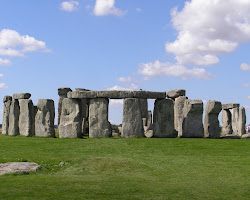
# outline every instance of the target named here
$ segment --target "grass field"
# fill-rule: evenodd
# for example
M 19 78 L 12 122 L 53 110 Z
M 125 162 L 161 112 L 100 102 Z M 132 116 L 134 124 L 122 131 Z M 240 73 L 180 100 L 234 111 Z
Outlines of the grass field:
M 0 176 L 0 199 L 14 200 L 19 199 L 25 200 L 30 199 L 113 199 L 207 199 L 236 199 L 250 199 L 250 140 L 202 139 L 152 139 L 143 138 L 133 139 L 113 138 L 93 139 L 68 139 L 25 137 L 20 136 L 14 137 L 0 135 L 0 162 L 27 161 L 41 164 L 42 168 L 39 172 L 33 172 L 28 175 L 21 174 L 11 174 Z

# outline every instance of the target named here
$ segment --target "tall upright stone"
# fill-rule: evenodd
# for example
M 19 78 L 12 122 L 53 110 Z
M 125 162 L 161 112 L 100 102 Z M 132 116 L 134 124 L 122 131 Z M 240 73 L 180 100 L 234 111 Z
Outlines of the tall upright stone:
M 224 136 L 233 134 L 232 133 L 232 123 L 231 121 L 232 117 L 231 113 L 229 109 L 223 109 L 222 112 L 222 125 L 223 123 L 222 131 L 222 135 Z
M 19 125 L 19 129 L 20 135 L 27 136 L 34 136 L 35 130 L 34 109 L 32 100 L 28 99 L 21 99 L 20 102 L 20 108 Z
M 2 134 L 7 135 L 8 135 L 9 121 L 10 107 L 12 99 L 12 97 L 10 96 L 5 96 L 3 100 L 4 106 L 3 114 L 2 127 Z
M 239 120 L 239 108 L 233 108 L 232 111 L 232 126 L 233 134 L 235 135 L 239 135 L 238 130 L 239 132 L 238 127 L 239 122 L 238 124 Z
M 121 136 L 124 137 L 128 138 L 135 137 L 144 137 L 144 133 L 143 126 L 141 109 L 140 100 L 136 98 L 126 98 L 124 99 L 123 112 L 122 132 Z
M 147 126 L 149 129 L 153 129 L 152 118 L 152 111 L 150 110 L 148 110 L 147 124 Z
M 178 96 L 180 97 L 175 98 L 174 109 L 174 123 L 175 131 L 178 132 L 178 136 L 181 136 L 182 134 L 182 127 L 183 115 L 184 105 L 187 98 L 188 97 L 182 96 Z
M 18 99 L 13 99 L 11 103 L 9 117 L 9 124 L 8 135 L 14 136 L 19 135 L 19 116 L 20 112 L 19 103 Z
M 73 91 L 68 87 L 62 87 L 58 88 L 59 101 L 58 102 L 58 126 L 59 128 L 61 114 L 62 106 L 62 102 L 64 98 L 67 98 L 67 93 Z
M 203 109 L 203 104 L 202 100 L 192 100 L 188 99 L 185 101 L 184 108 L 184 113 L 182 125 L 182 133 L 181 137 L 194 138 L 199 137 L 203 137 L 204 135 L 204 131 L 202 119 Z
M 246 124 L 246 114 L 244 106 L 243 108 L 242 106 L 239 110 L 238 126 L 238 136 L 242 136 L 242 135 L 246 134 L 246 128 L 245 130 Z
M 147 99 L 140 99 L 141 110 L 142 114 L 142 118 L 146 118 L 147 120 L 148 114 L 148 103 Z
M 176 137 L 174 130 L 174 105 L 173 100 L 169 99 L 157 99 L 155 102 L 154 106 L 153 119 L 153 137 L 162 138 L 169 138 Z
M 38 102 L 37 107 L 37 111 L 35 117 L 35 135 L 39 137 L 55 137 L 54 120 L 55 116 L 55 112 L 54 101 L 51 99 L 39 99 Z
M 222 105 L 221 102 L 215 101 L 208 101 L 206 107 L 205 114 L 204 127 L 204 131 L 205 137 L 214 138 L 220 138 L 221 132 L 221 130 L 219 124 L 218 116 L 222 109 Z
M 60 120 L 59 131 L 59 137 L 62 138 L 78 138 L 82 137 L 81 130 L 82 123 L 81 118 L 80 100 L 76 99 L 74 99 L 64 98 L 62 102 L 62 107 Z
M 111 137 L 112 133 L 111 126 L 108 120 L 108 111 L 109 99 L 103 98 L 96 98 L 90 100 L 89 113 L 89 136 L 90 138 L 101 137 Z

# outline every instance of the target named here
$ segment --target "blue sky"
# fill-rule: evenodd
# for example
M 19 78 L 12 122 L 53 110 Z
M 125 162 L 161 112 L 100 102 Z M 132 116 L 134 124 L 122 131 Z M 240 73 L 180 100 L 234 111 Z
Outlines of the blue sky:
M 20 92 L 31 92 L 34 105 L 41 98 L 52 98 L 57 106 L 58 100 L 57 87 L 84 88 L 96 90 L 120 89 L 166 91 L 178 88 L 186 89 L 189 99 L 217 100 L 223 103 L 237 102 L 246 107 L 247 119 L 249 118 L 250 102 L 250 78 L 250 60 L 249 56 L 250 48 L 250 0 L 211 0 L 207 1 L 201 0 L 186 1 L 182 0 L 125 0 L 76 0 L 72 1 L 52 0 L 10 0 L 1 2 L 0 11 L 0 98 Z M 112 101 L 110 103 L 110 120 L 114 123 L 121 123 L 122 117 L 122 101 Z M 3 104 L 0 104 L 0 123 L 2 120 Z M 149 101 L 149 108 L 153 109 L 153 101 Z

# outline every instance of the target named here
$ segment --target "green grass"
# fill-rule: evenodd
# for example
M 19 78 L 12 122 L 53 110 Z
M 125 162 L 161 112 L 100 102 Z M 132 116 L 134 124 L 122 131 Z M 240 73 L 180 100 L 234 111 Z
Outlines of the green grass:
M 250 199 L 250 140 L 182 139 L 177 138 L 169 139 L 149 139 L 145 138 L 131 139 L 113 139 L 109 138 L 97 139 L 69 139 L 24 137 L 20 136 L 14 137 L 0 135 L 0 162 L 27 161 L 41 164 L 42 168 L 39 172 L 33 172 L 28 175 L 11 174 L 0 176 L 0 199 L 14 200 L 19 199 L 25 200 L 30 199 L 56 199 L 60 200 L 73 199 L 147 199 L 216 199 L 220 200 L 241 199 Z

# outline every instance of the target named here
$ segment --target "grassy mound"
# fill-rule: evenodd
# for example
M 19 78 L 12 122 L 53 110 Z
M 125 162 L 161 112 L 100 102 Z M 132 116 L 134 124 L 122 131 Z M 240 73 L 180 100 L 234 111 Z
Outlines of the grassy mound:
M 0 162 L 9 162 L 24 161 L 35 162 L 41 165 L 42 169 L 37 172 L 33 172 L 28 175 L 11 174 L 0 176 L 0 199 L 59 199 L 157 199 L 243 199 L 249 199 L 250 191 L 250 169 L 249 165 L 250 157 L 250 140 L 183 139 L 176 138 L 170 139 L 149 139 L 145 138 L 135 139 L 69 139 L 24 137 L 20 136 L 12 137 L 0 135 Z

